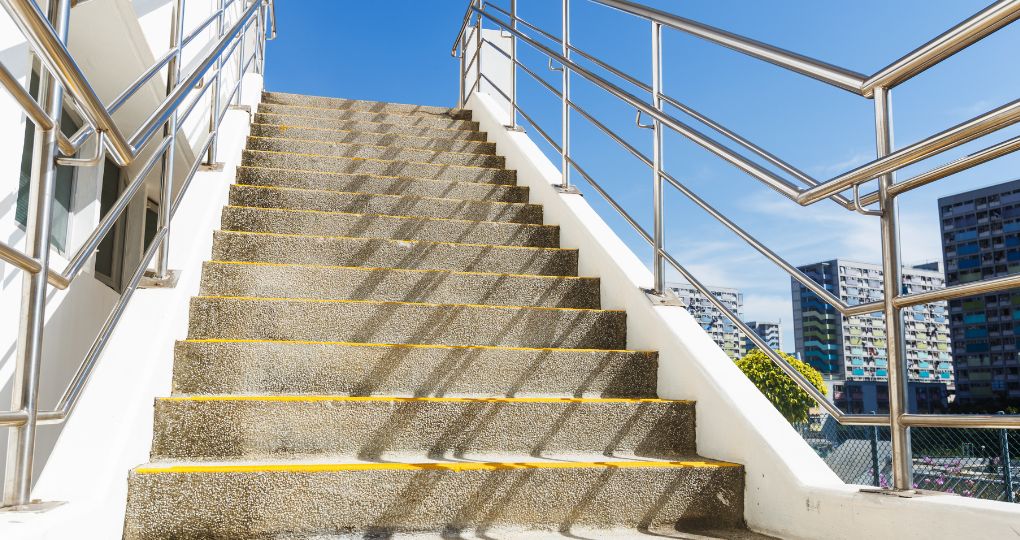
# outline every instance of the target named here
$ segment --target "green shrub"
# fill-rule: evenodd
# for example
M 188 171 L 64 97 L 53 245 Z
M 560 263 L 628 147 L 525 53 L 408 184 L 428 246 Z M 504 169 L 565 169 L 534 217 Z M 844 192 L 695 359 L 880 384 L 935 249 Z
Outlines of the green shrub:
M 736 362 L 737 366 L 791 423 L 808 421 L 809 409 L 817 404 L 809 394 L 803 390 L 762 351 L 755 349 Z M 821 373 L 809 365 L 780 351 L 779 354 L 794 367 L 823 394 L 828 394 Z

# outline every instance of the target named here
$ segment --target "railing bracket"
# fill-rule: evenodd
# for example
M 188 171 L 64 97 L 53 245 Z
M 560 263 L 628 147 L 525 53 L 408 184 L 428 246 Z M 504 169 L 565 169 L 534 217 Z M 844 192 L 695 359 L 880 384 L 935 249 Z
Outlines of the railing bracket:
M 519 126 L 504 125 L 503 127 L 508 131 L 510 131 L 522 133 L 526 133 L 526 131 L 522 126 L 518 125 Z
M 29 503 L 20 505 L 9 506 L 0 508 L 0 513 L 5 512 L 30 513 L 42 513 L 47 512 L 67 503 L 63 501 L 48 501 L 34 500 Z
M 167 289 L 176 287 L 180 277 L 180 270 L 168 270 L 168 275 L 164 278 L 157 278 L 152 271 L 146 271 L 144 275 L 139 281 L 138 288 L 143 289 L 159 289 L 163 288 Z
M 225 164 L 222 162 L 215 162 L 213 163 L 203 163 L 199 168 L 200 171 L 209 171 L 220 172 L 224 170 Z
M 652 304 L 664 306 L 685 307 L 683 303 L 677 295 L 673 291 L 668 289 L 661 293 L 649 288 L 641 288 Z
M 566 186 L 562 184 L 556 184 L 552 186 L 561 194 L 566 194 L 583 195 L 577 188 L 572 185 Z

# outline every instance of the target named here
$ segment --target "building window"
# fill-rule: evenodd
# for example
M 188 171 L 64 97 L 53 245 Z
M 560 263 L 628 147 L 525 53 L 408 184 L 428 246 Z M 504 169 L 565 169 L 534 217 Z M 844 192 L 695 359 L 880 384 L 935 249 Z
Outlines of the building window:
M 126 214 L 121 217 L 100 243 L 96 252 L 95 273 L 97 280 L 120 292 L 121 284 L 125 221 Z M 100 200 L 100 213 L 103 218 L 107 215 L 121 193 L 123 187 L 120 168 L 112 161 L 107 159 L 104 164 L 101 187 Z

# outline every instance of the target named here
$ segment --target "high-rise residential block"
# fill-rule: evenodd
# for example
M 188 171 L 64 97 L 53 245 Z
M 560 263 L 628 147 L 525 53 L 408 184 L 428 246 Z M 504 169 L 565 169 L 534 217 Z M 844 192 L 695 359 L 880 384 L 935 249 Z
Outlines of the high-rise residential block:
M 691 285 L 684 283 L 667 283 L 667 287 L 677 294 L 683 304 L 691 314 L 711 336 L 714 341 L 733 359 L 738 359 L 745 354 L 744 338 L 733 322 L 727 317 L 706 297 Z M 739 290 L 730 288 L 716 287 L 709 287 L 710 291 L 731 311 L 739 317 L 743 315 L 743 297 Z

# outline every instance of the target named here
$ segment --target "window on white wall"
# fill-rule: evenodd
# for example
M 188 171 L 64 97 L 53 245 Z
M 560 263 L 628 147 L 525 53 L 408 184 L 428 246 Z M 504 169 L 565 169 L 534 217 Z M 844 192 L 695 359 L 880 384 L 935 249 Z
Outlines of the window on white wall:
M 100 243 L 96 252 L 95 273 L 97 280 L 120 292 L 123 264 L 124 228 L 125 214 L 121 217 Z M 122 170 L 112 160 L 107 159 L 104 164 L 100 190 L 100 215 L 105 218 L 123 190 Z

